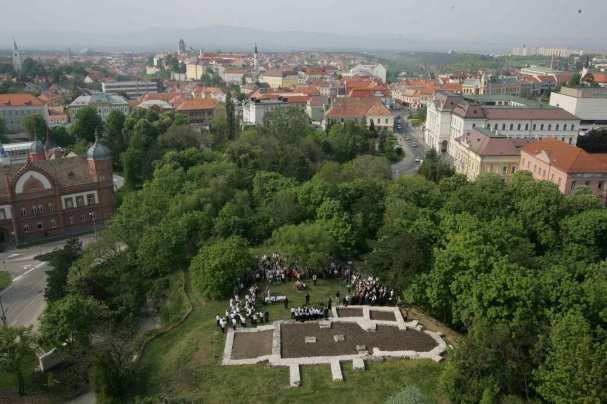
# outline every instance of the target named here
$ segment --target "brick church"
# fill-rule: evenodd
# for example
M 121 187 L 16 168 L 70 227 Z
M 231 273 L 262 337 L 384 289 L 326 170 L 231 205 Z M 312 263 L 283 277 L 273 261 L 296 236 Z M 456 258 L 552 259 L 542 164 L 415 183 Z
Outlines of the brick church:
M 34 141 L 29 151 L 28 161 L 24 164 L 13 164 L 0 145 L 0 248 L 65 237 L 90 231 L 102 225 L 115 213 L 115 198 L 110 151 L 96 139 L 84 156 L 69 155 L 64 157 L 39 141 Z

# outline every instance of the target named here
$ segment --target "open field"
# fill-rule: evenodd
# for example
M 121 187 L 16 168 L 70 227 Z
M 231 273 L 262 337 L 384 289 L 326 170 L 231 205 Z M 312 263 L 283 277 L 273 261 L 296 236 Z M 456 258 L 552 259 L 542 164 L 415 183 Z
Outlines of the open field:
M 226 310 L 227 302 L 205 302 L 193 293 L 194 309 L 191 315 L 181 326 L 152 342 L 142 358 L 144 376 L 137 392 L 140 397 L 164 397 L 176 399 L 197 400 L 212 403 L 306 403 L 319 401 L 337 403 L 374 403 L 383 401 L 408 385 L 414 384 L 430 398 L 441 401 L 436 392 L 437 378 L 443 366 L 428 360 L 391 360 L 367 363 L 368 371 L 355 373 L 349 366 L 343 366 L 345 383 L 332 382 L 329 366 L 302 366 L 302 386 L 298 388 L 289 388 L 289 372 L 287 368 L 272 368 L 266 365 L 240 366 L 221 366 L 225 337 L 215 325 L 215 315 Z M 329 294 L 335 301 L 335 294 L 338 289 L 343 297 L 345 291 L 341 282 L 319 280 L 318 286 L 309 285 L 310 301 L 312 303 L 326 303 Z M 288 294 L 290 306 L 303 305 L 305 293 L 296 291 L 293 283 L 271 286 L 272 294 Z M 259 306 L 270 311 L 270 321 L 289 318 L 290 314 L 282 304 L 270 306 Z

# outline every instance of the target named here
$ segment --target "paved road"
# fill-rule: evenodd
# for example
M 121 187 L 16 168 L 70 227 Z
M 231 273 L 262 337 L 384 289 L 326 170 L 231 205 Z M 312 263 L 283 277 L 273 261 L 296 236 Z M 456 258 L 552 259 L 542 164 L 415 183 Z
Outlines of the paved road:
M 392 165 L 392 169 L 394 177 L 399 177 L 405 175 L 413 175 L 417 174 L 419 167 L 419 163 L 414 162 L 417 159 L 423 160 L 425 153 L 423 146 L 416 137 L 416 129 L 411 127 L 406 120 L 407 114 L 406 112 L 398 111 L 395 113 L 401 117 L 401 121 L 402 129 L 396 131 L 395 134 L 398 142 L 405 154 L 404 158 L 399 162 Z M 411 146 L 415 143 L 417 143 L 417 147 Z
M 8 325 L 32 326 L 37 329 L 39 317 L 42 313 L 46 304 L 43 293 L 46 285 L 46 272 L 49 264 L 34 259 L 38 255 L 48 253 L 64 245 L 66 241 L 57 241 L 49 243 L 0 253 L 1 270 L 9 272 L 12 278 L 12 284 L 0 293 L 5 310 Z M 85 235 L 80 238 L 85 245 L 95 239 L 92 235 Z

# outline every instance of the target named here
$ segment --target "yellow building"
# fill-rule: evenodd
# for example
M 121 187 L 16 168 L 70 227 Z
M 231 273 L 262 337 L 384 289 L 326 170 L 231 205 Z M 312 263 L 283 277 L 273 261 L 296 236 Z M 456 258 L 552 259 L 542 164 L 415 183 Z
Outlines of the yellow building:
M 291 71 L 275 70 L 271 70 L 264 73 L 262 77 L 262 81 L 268 84 L 272 89 L 285 88 L 293 88 L 298 86 L 298 77 L 296 73 Z
M 469 181 L 474 181 L 482 173 L 490 172 L 508 178 L 517 171 L 520 159 L 520 153 L 523 146 L 527 144 L 532 143 L 535 139 L 517 139 L 504 137 L 493 134 L 488 129 L 475 129 L 452 141 L 451 147 L 454 167 L 457 173 L 465 175 Z
M 199 63 L 187 63 L 186 66 L 186 80 L 191 81 L 196 81 L 200 80 L 202 76 L 206 71 L 206 66 L 203 65 Z

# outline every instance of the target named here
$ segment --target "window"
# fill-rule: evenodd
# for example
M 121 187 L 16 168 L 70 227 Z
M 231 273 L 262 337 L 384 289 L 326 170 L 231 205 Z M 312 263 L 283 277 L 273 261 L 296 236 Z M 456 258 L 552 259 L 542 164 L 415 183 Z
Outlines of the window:
M 585 186 L 590 186 L 590 181 L 585 181 Z
M 537 128 L 537 124 L 533 124 L 533 130 L 535 131 Z
M 511 132 L 514 128 L 514 124 L 511 123 L 509 127 L 509 129 Z
M 50 222 L 50 227 L 51 229 L 55 229 L 57 226 L 56 221 L 55 219 L 51 219 Z
M 544 124 L 541 124 L 540 126 L 540 130 L 543 131 L 544 129 Z
M 6 219 L 6 210 L 3 208 L 1 208 L 0 211 L 0 220 L 2 220 Z
M 502 169 L 502 174 L 505 175 L 507 174 L 507 166 L 503 166 Z
M 69 216 L 68 218 L 68 222 L 71 226 L 72 225 L 74 224 L 74 220 L 73 216 Z
M 476 128 L 476 124 L 474 122 L 472 125 L 472 128 Z
M 92 194 L 87 194 L 87 205 L 91 205 L 95 204 L 95 195 L 91 193 Z
M 31 209 L 32 213 L 32 215 L 37 216 L 38 214 L 38 208 L 35 206 L 34 205 Z
M 575 126 L 573 123 L 571 126 L 571 131 L 575 131 Z
M 498 126 L 497 122 L 494 126 L 494 128 L 497 132 Z
M 27 209 L 25 208 L 21 208 L 21 216 L 27 216 Z
M 604 181 L 598 181 L 598 185 L 597 186 L 599 190 L 602 190 L 604 185 Z
M 55 209 L 54 210 L 54 205 L 52 203 L 48 203 L 47 208 L 47 210 L 49 213 L 53 213 Z
M 79 207 L 84 206 L 84 196 L 77 196 L 76 199 L 76 206 Z
M 26 233 L 30 232 L 31 228 L 32 227 L 28 224 L 25 224 L 24 227 L 24 232 Z
M 506 130 L 506 125 L 504 122 L 502 125 L 502 130 Z
M 558 125 L 557 123 L 555 129 L 557 131 L 559 131 L 560 127 L 559 123 Z
M 42 230 L 43 228 L 43 224 L 40 222 L 37 223 L 37 228 L 38 230 Z
M 43 205 L 39 205 L 38 208 L 39 214 L 44 214 L 44 207 Z
M 525 124 L 525 130 L 529 130 L 529 124 L 527 124 L 529 123 Z
M 85 222 L 86 220 L 86 215 L 81 215 L 80 218 L 81 222 Z
M 520 122 L 517 126 L 517 130 L 520 131 L 521 130 L 521 126 Z
M 74 207 L 74 203 L 73 198 L 66 198 L 65 201 L 65 205 L 67 209 L 72 208 Z
M 490 129 L 491 127 L 490 123 L 489 125 L 488 123 L 486 126 L 487 129 Z
M 576 181 L 572 181 L 571 184 L 571 192 L 573 192 L 575 190 L 576 186 Z
M 548 124 L 548 131 L 552 130 L 552 125 L 550 124 Z
M 563 127 L 563 131 L 567 131 L 567 124 L 564 124 Z

